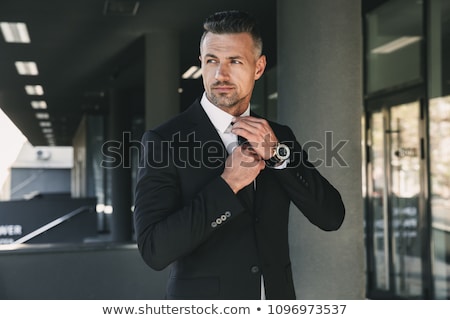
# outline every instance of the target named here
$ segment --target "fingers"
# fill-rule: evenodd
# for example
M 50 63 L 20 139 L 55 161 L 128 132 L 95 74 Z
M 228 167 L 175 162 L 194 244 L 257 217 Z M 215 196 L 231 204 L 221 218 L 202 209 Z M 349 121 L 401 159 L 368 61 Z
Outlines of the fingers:
M 259 132 L 263 132 L 271 129 L 266 120 L 249 116 L 245 117 L 239 117 L 235 119 L 232 130 L 240 129 L 251 134 L 252 133 Z
M 251 145 L 247 144 L 238 147 L 232 152 L 237 154 L 235 154 L 235 156 L 236 164 L 245 167 L 254 167 L 262 160 L 260 156 Z
M 237 135 L 239 135 L 247 139 L 254 150 L 261 158 L 266 159 L 270 158 L 273 154 L 273 149 L 278 142 L 278 140 L 268 122 L 264 119 L 249 116 L 247 117 L 242 117 L 236 118 L 232 128 L 231 132 Z
M 224 171 L 221 176 L 228 184 L 232 188 L 235 193 L 253 181 L 258 176 L 259 172 L 265 168 L 264 161 L 253 151 L 246 147 L 238 146 L 227 159 Z
M 232 132 L 245 138 L 251 142 L 276 142 L 278 141 L 273 131 L 268 122 L 264 119 L 249 116 L 247 117 L 242 117 L 236 118 L 231 131 Z

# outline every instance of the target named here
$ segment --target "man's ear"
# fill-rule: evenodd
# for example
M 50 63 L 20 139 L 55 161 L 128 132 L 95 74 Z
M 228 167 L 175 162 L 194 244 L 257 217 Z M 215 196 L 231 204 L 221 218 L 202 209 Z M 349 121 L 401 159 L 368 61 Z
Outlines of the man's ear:
M 258 59 L 256 63 L 255 78 L 255 80 L 258 80 L 263 74 L 265 70 L 266 64 L 266 57 L 265 55 L 261 55 Z

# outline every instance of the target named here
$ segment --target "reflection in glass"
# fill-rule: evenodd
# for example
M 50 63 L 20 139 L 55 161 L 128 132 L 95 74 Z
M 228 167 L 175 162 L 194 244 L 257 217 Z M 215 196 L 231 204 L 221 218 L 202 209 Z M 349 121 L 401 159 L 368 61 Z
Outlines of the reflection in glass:
M 420 58 L 421 60 L 422 26 L 423 22 L 422 15 L 422 1 L 398 0 L 391 0 L 369 13 L 366 17 L 368 35 L 367 40 L 366 58 L 367 60 L 367 89 L 368 93 L 376 92 L 384 89 L 388 89 L 413 82 L 420 81 L 421 77 Z
M 419 102 L 392 107 L 390 111 L 390 124 L 389 137 L 390 143 L 391 203 L 392 249 L 396 294 L 403 297 L 420 297 L 422 293 L 422 269 L 420 243 L 419 222 L 420 171 Z
M 370 146 L 370 162 L 371 164 L 369 176 L 371 177 L 371 190 L 370 195 L 371 199 L 370 203 L 373 222 L 373 244 L 375 276 L 375 285 L 377 289 L 385 290 L 389 290 L 388 261 L 388 247 L 386 197 L 385 187 L 384 146 L 384 131 L 383 116 L 382 112 L 376 112 L 371 115 L 370 122 L 370 126 L 371 130 L 368 137 Z
M 430 100 L 429 112 L 430 124 L 430 164 L 431 186 L 431 207 L 432 219 L 433 271 L 435 295 L 436 299 L 450 299 L 450 97 L 444 98 L 438 98 Z

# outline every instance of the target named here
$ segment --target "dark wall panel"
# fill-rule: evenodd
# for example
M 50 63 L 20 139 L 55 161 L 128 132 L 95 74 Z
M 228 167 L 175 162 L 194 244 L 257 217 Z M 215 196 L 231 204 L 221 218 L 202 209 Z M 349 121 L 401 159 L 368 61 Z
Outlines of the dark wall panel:
M 12 251 L 0 251 L 0 299 L 33 299 L 65 299 L 74 300 L 83 299 L 92 300 L 103 299 L 107 300 L 114 299 L 120 300 L 133 299 L 164 299 L 165 286 L 167 275 L 166 271 L 155 272 L 143 262 L 135 245 L 110 246 L 106 245 L 93 244 L 76 247 L 69 247 L 36 245 Z

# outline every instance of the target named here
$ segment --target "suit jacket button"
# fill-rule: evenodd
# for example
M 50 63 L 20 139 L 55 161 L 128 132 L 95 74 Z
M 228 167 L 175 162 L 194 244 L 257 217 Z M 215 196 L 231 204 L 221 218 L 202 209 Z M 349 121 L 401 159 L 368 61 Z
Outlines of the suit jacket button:
M 254 274 L 259 273 L 260 270 L 258 266 L 252 266 L 251 268 L 251 272 Z
M 222 216 L 220 217 L 221 221 L 224 221 L 228 218 L 224 215 L 220 215 Z
M 211 228 L 212 226 L 213 228 L 217 227 L 217 224 L 214 220 L 211 224 Z
M 217 218 L 215 222 L 216 222 L 217 226 L 218 225 L 222 223 L 222 219 L 221 218 Z
M 228 218 L 232 216 L 230 215 L 232 215 L 230 211 L 226 211 L 225 214 L 225 216 Z

